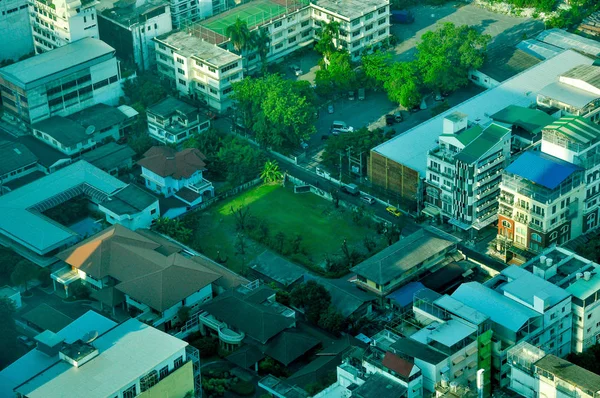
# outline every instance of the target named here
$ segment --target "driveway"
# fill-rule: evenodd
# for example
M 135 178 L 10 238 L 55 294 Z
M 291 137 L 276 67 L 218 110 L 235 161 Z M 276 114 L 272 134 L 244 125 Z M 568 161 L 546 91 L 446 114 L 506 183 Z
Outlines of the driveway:
M 436 28 L 437 23 L 451 22 L 457 25 L 468 25 L 476 27 L 478 31 L 492 36 L 492 42 L 490 48 L 498 46 L 513 46 L 522 40 L 524 36 L 531 37 L 543 30 L 545 25 L 542 21 L 494 13 L 479 7 L 472 3 L 462 6 L 456 3 L 449 3 L 442 6 L 418 6 L 411 9 L 415 17 L 415 22 L 409 25 L 395 24 L 391 26 L 391 32 L 396 35 L 400 42 L 394 50 L 397 60 L 406 61 L 413 59 L 415 52 L 415 46 L 423 34 Z

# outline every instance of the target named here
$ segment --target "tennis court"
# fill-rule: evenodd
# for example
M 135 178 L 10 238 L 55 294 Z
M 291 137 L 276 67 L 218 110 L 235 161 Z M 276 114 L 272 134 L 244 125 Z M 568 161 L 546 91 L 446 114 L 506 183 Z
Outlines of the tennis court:
M 285 14 L 288 11 L 286 7 L 270 0 L 254 0 L 213 17 L 206 19 L 199 24 L 221 35 L 225 35 L 225 31 L 227 27 L 234 24 L 238 18 L 246 22 L 249 28 L 258 25 L 275 17 Z

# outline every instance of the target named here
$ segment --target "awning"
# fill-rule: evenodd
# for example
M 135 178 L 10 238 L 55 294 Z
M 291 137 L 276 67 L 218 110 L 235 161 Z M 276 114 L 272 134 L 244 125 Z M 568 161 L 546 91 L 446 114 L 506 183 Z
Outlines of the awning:
M 422 211 L 422 213 L 428 216 L 433 217 L 438 217 L 440 214 L 440 209 L 430 206 L 426 206 Z

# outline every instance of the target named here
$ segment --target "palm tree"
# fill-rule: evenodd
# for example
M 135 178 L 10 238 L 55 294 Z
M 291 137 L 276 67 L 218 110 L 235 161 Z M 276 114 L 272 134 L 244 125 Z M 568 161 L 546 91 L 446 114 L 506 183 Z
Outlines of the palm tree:
M 259 29 L 251 32 L 251 42 L 252 48 L 256 49 L 259 56 L 261 60 L 261 69 L 264 73 L 267 63 L 267 57 L 269 52 L 271 39 L 269 35 L 265 29 Z
M 230 39 L 236 51 L 240 53 L 247 49 L 251 42 L 251 34 L 246 21 L 244 21 L 239 18 L 237 18 L 236 22 L 232 25 L 228 26 L 225 31 L 226 36 Z
M 315 48 L 315 49 L 323 54 L 326 59 L 336 50 L 336 44 L 339 44 L 339 39 L 340 23 L 333 21 L 324 26 L 320 31 L 320 39 Z
M 276 160 L 268 160 L 265 164 L 261 173 L 260 178 L 266 183 L 272 183 L 280 181 L 283 179 L 283 175 L 279 168 L 278 164 Z

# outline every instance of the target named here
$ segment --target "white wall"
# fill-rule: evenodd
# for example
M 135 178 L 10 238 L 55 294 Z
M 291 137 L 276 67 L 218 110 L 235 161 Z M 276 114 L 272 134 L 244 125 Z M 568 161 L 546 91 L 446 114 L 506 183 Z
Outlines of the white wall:
M 210 300 L 212 297 L 212 284 L 209 284 L 198 291 L 187 297 L 184 301 L 186 306 L 191 308 L 191 314 L 195 311 L 199 305 L 206 301 Z M 163 316 L 160 322 L 161 324 L 173 318 L 177 315 L 177 311 L 184 305 L 180 302 L 179 303 L 168 309 L 163 312 Z
M 152 222 L 160 216 L 159 205 L 158 199 L 156 201 L 145 209 L 135 214 L 119 216 L 106 208 L 100 204 L 99 206 L 99 210 L 105 213 L 107 221 L 111 224 L 117 223 L 126 227 L 131 230 L 135 230 L 143 228 L 150 228 Z
M 156 37 L 172 31 L 173 28 L 170 9 L 167 5 L 166 12 L 137 25 L 132 29 L 134 52 L 135 50 L 134 58 L 138 67 L 142 70 L 147 70 L 156 64 L 156 58 L 155 43 L 152 39 Z

